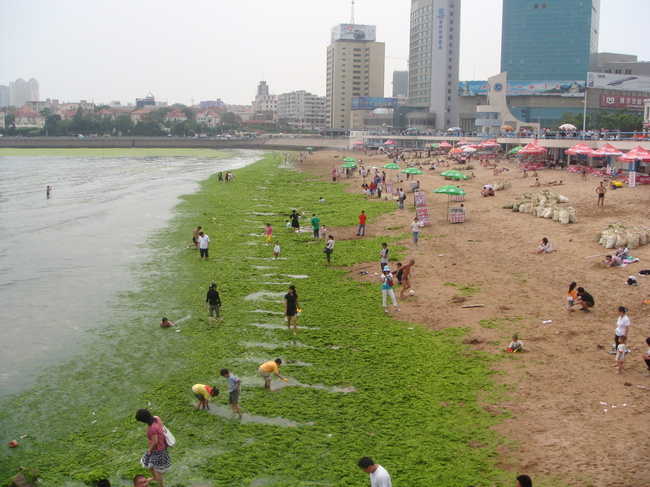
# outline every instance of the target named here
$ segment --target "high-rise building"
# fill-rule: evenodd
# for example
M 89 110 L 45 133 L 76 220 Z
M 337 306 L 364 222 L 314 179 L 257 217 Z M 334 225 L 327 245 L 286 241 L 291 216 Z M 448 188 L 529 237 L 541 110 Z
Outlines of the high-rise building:
M 28 82 L 20 78 L 14 82 L 10 82 L 9 86 L 10 90 L 10 98 L 9 103 L 11 106 L 19 108 L 26 104 L 27 101 L 39 101 L 39 82 L 32 77 Z
M 257 87 L 257 92 L 254 100 L 252 104 L 253 118 L 260 120 L 277 120 L 277 96 L 269 94 L 269 87 L 266 81 L 260 81 Z
M 507 71 L 508 81 L 555 80 L 585 80 L 589 71 L 596 71 L 599 33 L 600 0 L 503 0 L 501 59 L 501 71 Z
M 326 126 L 332 130 L 349 130 L 351 126 L 351 102 L 353 97 L 384 97 L 384 87 L 385 44 L 381 42 L 376 42 L 376 27 L 371 25 L 349 24 L 339 24 L 332 29 L 331 42 L 327 49 L 326 110 Z
M 0 85 L 0 108 L 8 107 L 10 104 L 10 90 L 9 86 L 4 85 Z
M 459 72 L 461 9 L 461 0 L 411 0 L 410 29 L 409 80 L 408 106 L 411 111 L 408 116 L 407 126 L 434 127 L 442 131 L 459 124 L 458 116 L 457 99 Z
M 287 124 L 299 129 L 322 130 L 325 125 L 325 97 L 315 95 L 302 90 L 281 94 L 277 97 L 277 116 L 278 120 L 287 122 Z
M 393 85 L 392 92 L 392 97 L 406 97 L 408 94 L 408 71 L 394 71 L 392 85 Z

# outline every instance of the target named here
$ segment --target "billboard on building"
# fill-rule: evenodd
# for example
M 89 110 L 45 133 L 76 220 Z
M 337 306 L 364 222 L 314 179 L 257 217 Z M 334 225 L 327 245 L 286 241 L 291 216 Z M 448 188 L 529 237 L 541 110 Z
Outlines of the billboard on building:
M 342 40 L 375 41 L 376 39 L 376 26 L 372 25 L 348 24 L 340 24 L 332 28 L 331 35 L 331 42 Z
M 633 91 L 641 91 L 650 92 L 650 77 L 604 73 L 589 72 L 587 78 L 587 87 L 592 88 L 620 90 Z
M 585 81 L 515 81 L 507 83 L 506 88 L 507 96 L 551 96 L 549 95 L 568 97 L 583 97 L 585 89 Z M 458 92 L 459 96 L 475 96 L 480 95 L 487 96 L 489 91 L 489 83 L 486 81 L 459 81 L 458 86 Z
M 351 110 L 373 110 L 377 108 L 387 108 L 396 109 L 398 106 L 398 98 L 367 97 L 353 97 L 351 101 Z
M 633 110 L 644 110 L 644 101 L 647 97 L 618 95 L 612 95 L 600 94 L 600 107 L 605 108 L 625 108 Z

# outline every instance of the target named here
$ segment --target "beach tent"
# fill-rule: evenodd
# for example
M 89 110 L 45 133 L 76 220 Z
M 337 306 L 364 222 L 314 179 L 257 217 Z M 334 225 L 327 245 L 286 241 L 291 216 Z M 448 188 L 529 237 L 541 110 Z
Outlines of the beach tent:
M 650 152 L 644 149 L 640 146 L 637 146 L 625 154 L 617 158 L 618 161 L 628 163 L 636 161 L 646 162 L 650 162 Z
M 608 143 L 607 143 L 598 149 L 593 151 L 590 156 L 593 157 L 602 157 L 621 156 L 625 153 L 617 149 Z
M 590 156 L 593 151 L 594 150 L 589 147 L 583 143 L 579 143 L 566 150 L 565 153 L 570 155 L 572 156 L 579 155 L 583 155 Z
M 535 140 L 527 145 L 517 152 L 517 156 L 526 155 L 539 155 L 547 153 L 547 149 L 539 145 L 539 141 Z

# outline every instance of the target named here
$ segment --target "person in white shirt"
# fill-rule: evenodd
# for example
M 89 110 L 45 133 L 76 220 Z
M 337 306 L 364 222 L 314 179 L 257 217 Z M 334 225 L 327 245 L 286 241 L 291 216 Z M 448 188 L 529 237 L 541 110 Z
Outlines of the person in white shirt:
M 553 252 L 553 248 L 552 245 L 546 237 L 544 237 L 541 242 L 539 247 L 534 251 L 535 254 L 544 253 L 549 253 Z
M 623 339 L 627 340 L 628 330 L 631 324 L 629 318 L 626 314 L 627 309 L 623 306 L 619 306 L 618 310 L 619 314 L 617 321 L 614 338 L 615 342 L 615 348 L 618 349 L 619 342 Z
M 389 473 L 381 466 L 377 464 L 369 457 L 363 457 L 358 461 L 358 465 L 364 472 L 369 474 L 371 483 L 371 487 L 392 487 L 391 479 Z
M 208 260 L 209 246 L 210 242 L 210 238 L 201 231 L 199 235 L 198 241 L 201 261 L 202 259 Z

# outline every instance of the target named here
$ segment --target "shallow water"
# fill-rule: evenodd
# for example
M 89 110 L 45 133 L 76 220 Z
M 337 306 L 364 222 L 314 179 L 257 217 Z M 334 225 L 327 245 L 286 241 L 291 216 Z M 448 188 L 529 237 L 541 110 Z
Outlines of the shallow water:
M 260 159 L 262 153 L 255 151 L 235 151 L 229 159 L 189 157 L 95 157 L 17 156 L 0 157 L 0 307 L 2 314 L 0 327 L 0 397 L 26 387 L 30 376 L 41 368 L 73 355 L 90 336 L 86 332 L 109 320 L 109 304 L 117 292 L 132 290 L 136 280 L 129 270 L 132 264 L 149 258 L 148 236 L 167 225 L 179 196 L 197 191 L 199 182 L 216 172 L 243 167 Z M 51 199 L 46 198 L 46 185 L 52 185 Z M 188 241 L 194 228 L 187 228 Z

